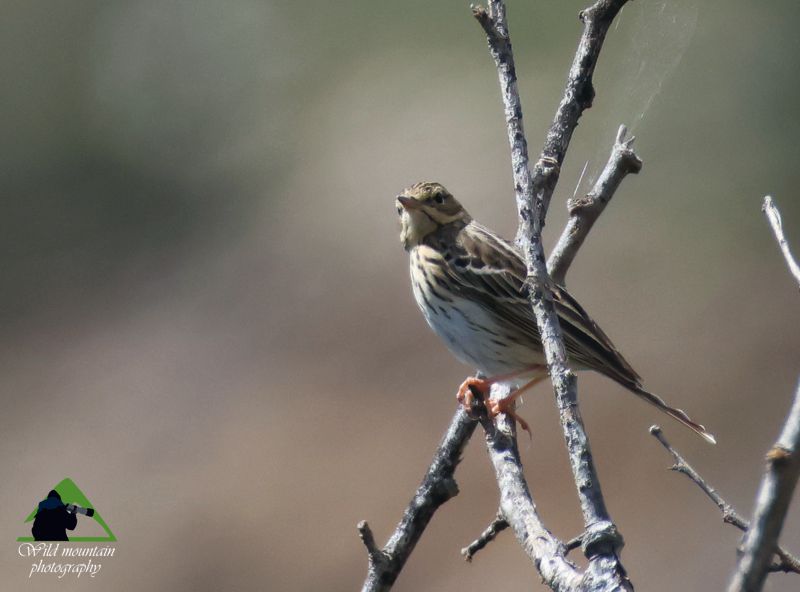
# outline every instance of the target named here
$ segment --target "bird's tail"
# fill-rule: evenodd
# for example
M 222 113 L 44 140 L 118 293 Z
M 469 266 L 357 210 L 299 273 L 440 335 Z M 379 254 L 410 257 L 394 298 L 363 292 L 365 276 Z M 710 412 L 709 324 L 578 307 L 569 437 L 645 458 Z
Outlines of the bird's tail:
M 683 410 L 671 407 L 662 399 L 656 395 L 645 390 L 640 385 L 630 387 L 633 392 L 665 413 L 695 432 L 711 444 L 716 444 L 716 438 L 702 425 L 693 421 Z

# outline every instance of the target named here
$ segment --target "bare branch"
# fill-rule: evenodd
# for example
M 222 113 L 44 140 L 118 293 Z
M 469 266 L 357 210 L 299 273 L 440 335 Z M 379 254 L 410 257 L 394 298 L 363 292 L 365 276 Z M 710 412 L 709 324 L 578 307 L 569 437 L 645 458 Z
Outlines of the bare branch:
M 514 532 L 518 541 L 533 562 L 545 583 L 553 590 L 566 592 L 580 589 L 599 590 L 604 588 L 580 588 L 583 577 L 574 564 L 565 558 L 566 548 L 542 523 L 524 477 L 517 444 L 514 421 L 502 414 L 493 420 L 483 416 L 482 422 L 486 435 L 487 450 L 494 469 L 500 492 L 500 511 Z M 508 385 L 498 384 L 492 386 L 492 398 L 502 398 L 510 394 Z
M 506 118 L 519 220 L 517 242 L 525 255 L 528 276 L 526 280 L 553 384 L 586 529 L 583 545 L 584 554 L 591 559 L 587 575 L 618 589 L 632 589 L 618 557 L 623 542 L 606 509 L 577 402 L 577 381 L 568 364 L 560 326 L 554 306 L 541 238 L 547 211 L 572 134 L 584 109 L 590 106 L 594 95 L 591 78 L 607 29 L 626 0 L 599 0 L 581 13 L 584 29 L 568 78 L 565 91 L 541 153 L 532 173 L 529 164 L 528 149 L 523 127 L 521 103 L 517 87 L 514 62 L 503 1 L 495 0 L 489 3 L 489 9 L 473 8 L 473 13 L 487 34 L 490 52 L 496 63 Z M 513 527 L 515 520 L 505 515 Z
M 626 138 L 627 130 L 622 124 L 619 129 L 607 163 L 591 190 L 582 198 L 570 200 L 568 206 L 570 217 L 548 261 L 548 270 L 553 281 L 563 286 L 567 270 L 592 227 L 611 199 L 624 177 L 631 173 L 636 174 L 641 170 L 642 163 L 632 148 L 634 137 Z
M 672 456 L 674 463 L 670 470 L 683 474 L 693 482 L 706 494 L 722 513 L 723 521 L 734 526 L 743 532 L 747 532 L 750 527 L 749 523 L 728 503 L 720 496 L 717 492 L 672 446 L 667 440 L 658 424 L 650 427 L 650 432 Z M 771 571 L 780 571 L 800 573 L 800 560 L 781 547 L 777 547 L 776 552 L 779 560 L 770 567 Z
M 362 521 L 358 523 L 357 528 L 360 537 L 367 550 L 370 562 L 371 563 L 379 563 L 385 560 L 381 550 L 377 546 L 374 539 L 374 536 L 367 522 L 362 520 Z
M 762 589 L 767 574 L 777 566 L 771 563 L 798 478 L 800 474 L 800 383 L 796 391 L 793 403 L 777 441 L 767 454 L 767 468 L 758 491 L 750 529 L 745 536 L 740 557 L 728 591 L 733 592 L 756 592 Z M 800 270 L 789 248 L 783 233 L 780 213 L 769 195 L 764 197 L 763 208 L 791 273 L 800 285 Z M 778 551 L 782 561 L 786 554 L 782 549 Z
M 791 273 L 800 287 L 800 268 L 794 258 L 783 233 L 781 215 L 770 196 L 765 196 L 762 207 L 772 228 L 773 232 Z
M 499 509 L 497 515 L 486 529 L 481 533 L 477 539 L 461 550 L 461 553 L 467 562 L 471 562 L 475 554 L 486 546 L 496 538 L 499 533 L 508 528 L 509 525 Z
M 778 561 L 770 566 L 770 571 L 776 572 L 778 571 L 795 573 L 800 574 L 800 560 L 794 555 L 784 550 L 782 547 L 778 546 L 776 551 L 779 561 Z
M 564 93 L 548 133 L 540 156 L 534 167 L 532 199 L 523 192 L 517 191 L 518 211 L 526 210 L 533 215 L 535 207 L 540 209 L 539 216 L 531 216 L 529 220 L 522 219 L 517 236 L 518 241 L 524 236 L 533 236 L 530 227 L 536 219 L 544 226 L 544 220 L 573 133 L 584 110 L 591 107 L 595 93 L 592 81 L 594 70 L 608 30 L 612 22 L 627 0 L 598 0 L 579 14 L 584 28 L 570 69 Z
M 583 533 L 571 539 L 565 543 L 565 548 L 568 553 L 575 549 L 580 548 L 582 545 Z
M 718 494 L 714 488 L 710 486 L 678 452 L 673 448 L 664 435 L 662 429 L 657 424 L 650 427 L 650 432 L 672 456 L 675 464 L 669 469 L 685 475 L 697 485 L 714 503 L 722 513 L 723 521 L 733 525 L 745 532 L 749 526 L 745 520 Z
M 445 479 L 444 475 L 437 473 L 437 471 L 442 469 L 445 465 L 440 465 L 434 466 L 439 458 L 452 458 L 461 454 L 457 451 L 463 451 L 474 430 L 475 422 L 467 419 L 464 413 L 459 408 L 451 420 L 448 430 L 448 434 L 451 433 L 456 436 L 452 438 L 444 437 L 434 456 L 434 461 L 427 471 L 426 478 L 437 479 Z M 564 250 L 572 253 L 568 260 L 564 260 L 560 263 L 562 276 L 566 274 L 591 227 L 591 224 L 579 233 L 567 233 L 568 226 L 564 228 L 559 244 Z M 573 540 L 578 542 L 575 546 L 570 546 L 572 542 L 567 545 L 567 552 L 581 545 L 582 536 Z M 469 421 L 473 425 L 473 429 L 463 429 L 463 421 Z M 416 539 L 418 540 L 427 523 L 417 525 L 421 529 Z M 609 196 L 603 198 L 607 203 L 614 191 L 602 194 Z M 464 551 L 468 550 L 480 540 L 480 538 L 461 552 L 466 555 Z M 602 208 L 594 214 L 595 221 L 602 211 Z M 401 551 L 407 559 L 411 551 Z M 470 554 L 473 555 L 482 547 L 476 549 Z M 605 175 L 608 168 L 608 164 L 601 177 Z M 411 505 L 406 510 L 406 515 L 411 509 Z M 398 528 L 402 528 L 403 522 L 398 525 Z M 398 547 L 396 552 L 400 553 L 401 549 Z M 402 565 L 399 565 L 398 571 L 402 569 Z M 497 530 L 498 534 L 502 529 L 498 528 Z M 377 590 L 381 588 L 366 588 Z M 598 187 L 599 181 L 598 182 L 594 187 Z M 632 142 L 632 138 L 626 142 Z M 482 537 L 487 533 L 484 533 L 480 536 Z M 361 531 L 360 524 L 359 531 Z M 382 588 L 385 590 L 389 588 Z
M 362 521 L 358 526 L 359 533 L 367 549 L 369 561 L 368 573 L 361 591 L 385 591 L 390 589 L 438 507 L 459 493 L 454 477 L 454 473 L 465 447 L 476 427 L 476 422 L 470 418 L 459 408 L 454 416 L 448 429 L 437 450 L 433 460 L 417 491 L 405 511 L 402 519 L 384 548 L 378 550 L 368 525 Z
M 432 489 L 431 484 L 452 480 L 456 463 L 473 432 L 476 424 L 459 409 L 454 416 L 421 485 L 386 547 L 375 554 L 377 547 L 366 523 L 359 525 L 359 532 L 367 547 L 370 560 L 368 575 L 362 590 L 389 590 L 438 506 L 425 503 L 427 517 L 424 521 L 408 518 L 418 512 L 416 503 L 423 491 Z M 614 2 L 606 18 L 601 14 L 596 18 L 602 29 L 599 41 L 590 43 L 589 39 L 598 26 L 591 18 L 584 33 L 570 73 L 565 96 L 582 97 L 583 106 L 574 116 L 575 110 L 569 106 L 573 102 L 565 98 L 559 107 L 559 114 L 565 113 L 564 119 L 578 118 L 582 109 L 590 105 L 591 101 L 585 102 L 586 95 L 594 96 L 591 87 L 591 75 L 604 34 L 623 2 Z M 509 80 L 516 94 L 516 79 L 507 31 L 504 3 L 492 1 L 491 14 L 481 7 L 473 7 L 473 13 L 490 39 L 500 46 L 507 45 L 511 68 Z M 527 492 L 527 486 L 522 478 L 521 462 L 516 454 L 504 457 L 512 462 L 501 470 L 513 475 L 518 469 L 518 477 L 523 483 L 515 483 L 515 490 Z M 520 515 L 521 532 L 536 532 L 536 524 L 546 531 L 537 516 L 531 516 L 529 507 Z M 566 248 L 573 253 L 571 259 L 562 263 L 562 274 L 566 273 L 580 245 L 571 245 L 572 241 L 584 240 L 589 228 L 583 234 L 567 238 Z M 561 565 L 558 555 L 563 556 L 561 543 L 550 534 L 550 547 L 558 551 L 553 561 Z M 581 16 L 604 11 L 606 2 L 598 2 Z M 574 575 L 564 566 L 564 582 L 575 582 Z M 558 114 L 547 140 L 549 145 L 555 127 L 562 124 Z M 416 526 L 411 536 L 405 536 L 409 522 Z M 552 558 L 543 554 L 541 561 L 549 565 Z M 447 463 L 441 463 L 438 459 L 449 459 L 453 464 L 452 471 Z M 545 567 L 541 569 L 559 571 L 557 567 Z M 386 553 L 390 553 L 392 557 L 383 562 Z M 585 67 L 575 67 L 584 59 Z M 525 160 L 527 168 L 527 148 L 525 148 Z M 521 142 L 525 144 L 525 137 L 521 135 Z M 519 114 L 521 132 L 521 108 Z M 366 544 L 371 540 L 373 548 Z M 495 29 L 496 22 L 502 24 Z
M 793 403 L 778 440 L 767 454 L 767 468 L 758 491 L 750 527 L 744 539 L 742 553 L 728 591 L 733 592 L 756 592 L 761 590 L 771 563 L 800 472 L 800 384 L 798 384 Z

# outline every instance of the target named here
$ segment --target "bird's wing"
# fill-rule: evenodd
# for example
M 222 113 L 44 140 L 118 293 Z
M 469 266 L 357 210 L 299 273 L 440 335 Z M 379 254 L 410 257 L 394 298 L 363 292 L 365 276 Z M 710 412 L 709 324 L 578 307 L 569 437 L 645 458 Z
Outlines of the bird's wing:
M 611 340 L 583 308 L 563 287 L 551 285 L 556 308 L 565 338 L 565 342 L 574 340 L 582 345 L 572 344 L 576 354 L 567 346 L 569 355 L 574 357 L 578 363 L 600 372 L 632 389 L 641 386 L 641 378 L 618 350 Z
M 529 303 L 525 281 L 527 272 L 522 255 L 516 247 L 479 224 L 472 222 L 460 232 L 452 248 L 444 270 L 457 290 L 470 300 L 478 302 L 491 311 L 500 322 L 519 336 L 523 336 L 533 342 L 536 349 L 541 349 L 538 327 Z M 575 365 L 599 371 L 629 388 L 640 386 L 641 379 L 605 334 L 580 305 L 564 288 L 552 284 L 554 305 L 560 321 L 567 353 Z

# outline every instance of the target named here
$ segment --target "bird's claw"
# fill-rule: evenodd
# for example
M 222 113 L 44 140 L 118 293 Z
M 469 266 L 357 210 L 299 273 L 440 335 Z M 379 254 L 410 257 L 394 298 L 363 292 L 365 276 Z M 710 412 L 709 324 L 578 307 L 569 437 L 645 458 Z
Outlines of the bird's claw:
M 498 399 L 489 398 L 490 391 L 493 381 L 469 376 L 460 386 L 457 393 L 457 399 L 467 414 L 471 417 L 475 417 L 474 408 L 477 399 L 482 401 L 489 416 L 493 419 L 502 413 L 507 415 L 519 424 L 528 434 L 532 439 L 532 433 L 527 422 L 518 415 L 515 410 L 515 396 Z
M 508 397 L 500 399 L 490 399 L 486 400 L 485 405 L 488 413 L 491 418 L 495 418 L 502 413 L 507 415 L 513 420 L 519 423 L 520 427 L 527 432 L 530 439 L 532 439 L 532 433 L 527 422 L 518 415 L 515 410 L 515 397 Z
M 488 399 L 489 392 L 491 387 L 492 382 L 476 377 L 468 377 L 460 386 L 457 393 L 457 399 L 467 413 L 471 413 L 475 398 L 479 398 L 484 400 Z

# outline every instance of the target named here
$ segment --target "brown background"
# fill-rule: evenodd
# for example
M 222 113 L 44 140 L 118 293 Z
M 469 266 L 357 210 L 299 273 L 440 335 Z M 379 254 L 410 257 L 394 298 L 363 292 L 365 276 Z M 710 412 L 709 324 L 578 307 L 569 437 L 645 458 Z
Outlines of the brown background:
M 2 180 L 0 389 L 2 574 L 7 590 L 352 590 L 360 587 L 367 562 L 354 525 L 365 517 L 384 541 L 421 478 L 454 407 L 454 390 L 467 372 L 426 327 L 412 300 L 392 202 L 399 189 L 422 178 L 442 181 L 481 220 L 510 236 L 516 227 L 510 170 L 495 71 L 465 2 L 113 2 L 25 2 L 3 2 L 0 41 L 0 173 Z M 712 448 L 603 378 L 581 375 L 580 396 L 609 507 L 627 541 L 623 559 L 638 590 L 722 590 L 734 563 L 738 535 L 692 484 L 666 470 L 670 460 L 646 431 L 656 420 L 697 468 L 741 511 L 749 514 L 765 451 L 776 436 L 798 377 L 798 296 L 759 208 L 764 193 L 775 195 L 791 242 L 800 255 L 798 188 L 798 3 L 678 2 L 674 30 L 657 18 L 663 2 L 639 0 L 626 9 L 596 72 L 597 101 L 580 125 L 553 204 L 547 234 L 552 245 L 585 162 L 595 175 L 620 122 L 634 124 L 643 173 L 626 181 L 567 276 L 570 287 L 645 378 L 648 386 L 708 425 L 720 442 Z M 541 589 L 538 576 L 508 532 L 468 566 L 458 553 L 493 517 L 498 496 L 480 437 L 473 439 L 457 475 L 462 493 L 439 512 L 397 584 L 397 590 Z M 93 581 L 38 576 L 28 583 L 29 561 L 16 556 L 15 537 L 27 533 L 22 520 L 51 486 L 67 475 L 77 481 L 118 535 L 117 554 Z M 579 31 L 579 2 L 509 2 L 528 136 L 535 151 L 554 112 Z M 546 524 L 562 538 L 578 534 L 580 517 L 549 387 L 530 394 L 522 411 L 535 435 L 522 449 L 527 474 Z M 678 62 L 645 112 L 653 82 L 639 84 L 631 72 Z M 795 507 L 782 541 L 800 552 L 800 515 Z M 769 590 L 797 590 L 798 577 L 774 575 Z

